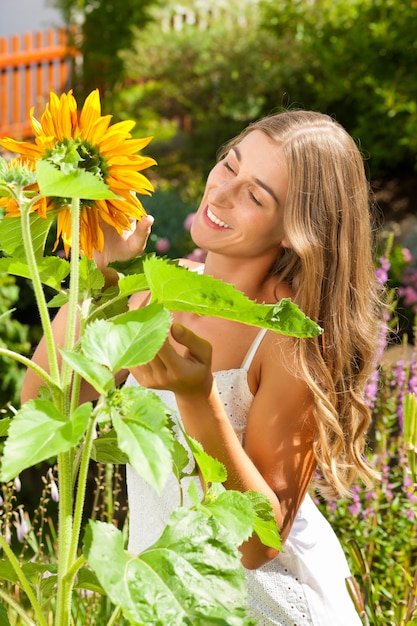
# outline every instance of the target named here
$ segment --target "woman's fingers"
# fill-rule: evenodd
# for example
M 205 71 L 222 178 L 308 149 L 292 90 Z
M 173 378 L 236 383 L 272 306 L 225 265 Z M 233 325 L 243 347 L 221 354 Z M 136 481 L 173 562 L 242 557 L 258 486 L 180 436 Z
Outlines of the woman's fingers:
M 171 328 L 172 337 L 180 344 L 187 348 L 186 357 L 194 359 L 205 365 L 211 366 L 212 350 L 211 344 L 206 340 L 197 335 L 187 328 L 180 324 L 174 323 Z
M 151 215 L 144 215 L 140 221 L 131 220 L 132 227 L 131 230 L 125 230 L 121 235 L 111 226 L 103 221 L 101 224 L 104 236 L 104 248 L 102 252 L 94 252 L 94 258 L 99 268 L 104 271 L 108 264 L 114 261 L 126 261 L 136 257 L 144 251 L 154 219 Z
M 167 389 L 179 393 L 187 394 L 200 392 L 210 387 L 212 378 L 211 367 L 211 344 L 180 324 L 174 324 L 170 331 L 173 337 L 177 342 L 186 347 L 186 351 L 183 356 L 178 353 L 171 343 L 167 340 L 154 358 L 148 364 L 131 369 L 132 373 L 140 384 L 145 387 L 157 389 Z

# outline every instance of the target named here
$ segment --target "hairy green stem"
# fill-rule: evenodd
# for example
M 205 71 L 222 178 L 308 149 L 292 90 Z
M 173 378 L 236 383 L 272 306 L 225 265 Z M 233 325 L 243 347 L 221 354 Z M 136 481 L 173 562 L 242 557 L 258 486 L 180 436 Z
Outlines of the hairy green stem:
M 72 452 L 66 452 L 58 454 L 58 478 L 60 493 L 58 517 L 59 521 L 58 552 L 57 560 L 58 564 L 58 572 L 57 595 L 55 626 L 69 626 L 71 614 L 71 602 L 72 586 L 68 584 L 65 578 L 71 563 L 69 559 L 73 524 L 72 458 Z
M 18 578 L 21 587 L 27 596 L 36 616 L 38 626 L 47 626 L 47 624 L 37 600 L 28 580 L 23 571 L 18 560 L 2 535 L 0 535 L 0 544 L 4 552 L 12 566 Z
M 71 244 L 70 277 L 70 285 L 65 345 L 65 350 L 72 350 L 76 341 L 78 304 L 79 296 L 79 260 L 80 246 L 79 242 L 80 232 L 80 198 L 73 198 L 71 208 L 72 227 Z M 69 413 L 69 406 L 71 391 L 72 368 L 64 361 L 62 365 L 61 375 L 62 385 L 65 396 L 65 408 Z
M 71 611 L 73 579 L 68 579 L 68 572 L 73 564 L 72 554 L 73 530 L 73 506 L 74 502 L 73 487 L 73 450 L 58 455 L 58 476 L 60 491 L 59 523 L 57 608 L 55 622 L 56 626 L 69 626 L 71 618 Z M 73 198 L 71 208 L 72 230 L 72 244 L 70 268 L 70 291 L 68 307 L 67 328 L 65 340 L 65 348 L 69 350 L 73 349 L 76 335 L 79 282 L 79 236 L 80 202 L 79 198 Z M 67 417 L 71 418 L 70 407 L 72 368 L 63 360 L 61 375 L 62 386 L 64 393 L 64 411 Z
M 70 551 L 70 563 L 76 560 L 83 513 L 84 507 L 86 487 L 91 453 L 92 444 L 94 439 L 96 419 L 95 418 L 96 410 L 90 419 L 85 439 L 81 457 L 81 461 L 79 470 L 74 513 L 74 519 L 72 535 L 72 541 Z
M 26 257 L 37 305 L 39 312 L 46 345 L 51 376 L 57 386 L 60 384 L 60 376 L 58 364 L 56 348 L 53 335 L 51 321 L 37 266 L 31 234 L 30 221 L 30 209 L 34 200 L 29 201 L 25 198 L 20 199 L 21 216 L 22 236 Z
M 0 347 L 0 355 L 11 358 L 19 362 L 27 367 L 31 369 L 40 377 L 41 377 L 48 386 L 57 391 L 60 391 L 55 382 L 49 374 L 42 368 L 35 363 L 35 362 L 24 356 L 11 350 L 5 349 Z

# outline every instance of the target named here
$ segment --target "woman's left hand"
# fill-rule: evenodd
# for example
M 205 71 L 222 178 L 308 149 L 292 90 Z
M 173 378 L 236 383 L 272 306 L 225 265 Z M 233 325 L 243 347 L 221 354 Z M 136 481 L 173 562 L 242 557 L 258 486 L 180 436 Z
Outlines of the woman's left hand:
M 144 365 L 132 368 L 131 372 L 141 386 L 148 388 L 169 390 L 180 396 L 192 397 L 190 396 L 208 397 L 212 388 L 213 380 L 211 365 L 212 347 L 210 343 L 182 325 L 174 323 L 171 328 L 172 338 L 179 344 L 185 347 L 184 355 L 180 355 L 168 338 L 152 361 Z

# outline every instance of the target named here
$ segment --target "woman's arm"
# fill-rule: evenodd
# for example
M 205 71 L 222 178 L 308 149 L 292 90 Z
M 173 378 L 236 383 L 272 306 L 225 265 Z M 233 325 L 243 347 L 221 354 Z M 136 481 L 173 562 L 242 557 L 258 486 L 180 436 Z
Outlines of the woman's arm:
M 182 326 L 174 324 L 171 331 L 174 340 L 186 347 L 186 353 L 182 358 L 168 341 L 154 360 L 147 365 L 132 369 L 132 373 L 143 386 L 158 389 L 169 389 L 175 393 L 178 406 L 187 433 L 201 443 L 206 452 L 224 464 L 227 470 L 226 488 L 242 491 L 255 490 L 269 497 L 283 540 L 285 540 L 297 510 L 308 488 L 314 469 L 311 422 L 311 399 L 306 387 L 289 372 L 288 367 L 279 364 L 278 355 L 265 350 L 265 354 L 270 355 L 262 364 L 262 374 L 259 387 L 249 413 L 244 449 L 241 445 L 226 415 L 211 372 L 211 345 Z M 243 566 L 252 569 L 257 568 L 276 556 L 276 550 L 264 546 L 255 536 L 241 546 Z

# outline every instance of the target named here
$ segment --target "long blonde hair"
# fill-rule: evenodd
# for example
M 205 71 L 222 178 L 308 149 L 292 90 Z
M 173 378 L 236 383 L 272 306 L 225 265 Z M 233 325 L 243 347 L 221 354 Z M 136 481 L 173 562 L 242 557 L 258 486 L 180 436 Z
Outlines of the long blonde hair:
M 295 340 L 299 372 L 314 395 L 314 415 L 317 427 L 314 448 L 321 475 L 321 492 L 325 495 L 346 495 L 354 479 L 358 476 L 368 484 L 376 475 L 364 456 L 365 436 L 371 420 L 370 411 L 364 400 L 365 386 L 376 365 L 375 361 L 378 348 L 379 317 L 378 296 L 372 252 L 373 242 L 373 227 L 371 217 L 370 187 L 366 177 L 363 159 L 355 142 L 340 124 L 330 117 L 321 113 L 291 110 L 264 118 L 252 124 L 236 139 L 227 145 L 228 149 L 253 130 L 260 130 L 276 142 L 284 152 L 289 170 L 289 186 L 284 212 L 284 228 L 290 247 L 284 250 L 272 269 L 277 278 L 290 284 L 294 292 L 294 300 L 303 312 L 324 328 L 320 338 Z

